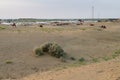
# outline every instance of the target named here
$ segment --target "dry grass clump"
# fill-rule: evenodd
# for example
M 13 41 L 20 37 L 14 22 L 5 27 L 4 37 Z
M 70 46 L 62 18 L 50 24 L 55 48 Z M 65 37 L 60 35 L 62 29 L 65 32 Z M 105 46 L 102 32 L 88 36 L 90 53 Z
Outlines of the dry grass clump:
M 12 64 L 13 62 L 9 60 L 8 60 L 4 63 L 8 64 Z
M 120 49 L 118 50 L 116 50 L 112 55 L 112 57 L 113 59 L 119 56 L 120 54 Z
M 1 27 L 0 25 L 0 30 L 2 30 L 7 29 L 5 27 Z
M 40 47 L 35 49 L 34 51 L 37 56 L 42 56 L 40 55 L 48 54 L 57 58 L 64 57 L 65 57 L 66 54 L 62 48 L 56 43 L 48 42 L 49 43 L 45 43 L 40 46 Z

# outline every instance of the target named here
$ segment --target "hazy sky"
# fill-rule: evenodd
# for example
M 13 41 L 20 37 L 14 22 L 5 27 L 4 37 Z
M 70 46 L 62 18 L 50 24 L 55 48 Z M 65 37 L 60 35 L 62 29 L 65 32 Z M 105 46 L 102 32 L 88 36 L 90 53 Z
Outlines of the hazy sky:
M 120 16 L 120 0 L 0 0 L 0 18 L 91 18 L 92 16 L 92 6 L 96 7 L 95 8 L 95 17 L 98 18 L 119 18 Z

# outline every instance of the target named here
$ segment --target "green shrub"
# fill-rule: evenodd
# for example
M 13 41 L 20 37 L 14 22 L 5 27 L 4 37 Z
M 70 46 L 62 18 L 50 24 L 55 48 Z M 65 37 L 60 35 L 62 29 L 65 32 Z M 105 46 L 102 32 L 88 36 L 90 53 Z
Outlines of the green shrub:
M 49 49 L 48 53 L 52 56 L 54 56 L 58 58 L 63 57 L 65 55 L 64 51 L 59 45 L 55 43 L 51 43 L 49 47 Z
M 43 50 L 42 52 L 41 48 L 35 48 L 34 51 L 37 56 L 39 56 L 44 55 Z
M 112 57 L 113 59 L 119 56 L 120 54 L 120 50 L 115 51 L 112 55 Z
M 101 58 L 104 60 L 107 61 L 111 59 L 112 58 L 106 56 Z
M 84 62 L 85 60 L 82 56 L 79 60 L 79 62 Z
M 46 53 L 49 52 L 49 48 L 51 47 L 52 43 L 45 43 L 41 45 L 41 48 L 42 52 Z
M 46 44 L 42 44 L 39 48 L 37 48 L 34 50 L 36 55 L 40 56 L 47 53 L 48 54 L 57 58 L 64 57 L 66 56 L 66 53 L 64 51 L 58 44 L 54 43 L 44 43 Z
M 118 56 L 120 55 L 116 54 L 112 54 L 112 58 L 114 59 Z
M 98 58 L 92 58 L 92 61 L 95 62 L 99 62 Z

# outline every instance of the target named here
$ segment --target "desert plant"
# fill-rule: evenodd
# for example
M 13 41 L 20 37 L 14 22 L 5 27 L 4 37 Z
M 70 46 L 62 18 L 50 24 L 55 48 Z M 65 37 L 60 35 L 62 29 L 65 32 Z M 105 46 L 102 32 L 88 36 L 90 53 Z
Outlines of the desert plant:
M 40 47 L 35 49 L 34 51 L 36 55 L 40 56 L 46 53 L 57 58 L 64 57 L 66 56 L 66 54 L 62 48 L 57 44 L 56 43 L 48 42 L 49 43 L 45 43 L 40 46 Z
M 95 58 L 95 57 L 88 55 L 92 60 L 94 62 L 99 62 L 99 58 Z
M 46 52 L 45 53 L 49 52 L 49 49 L 52 44 L 53 43 L 45 43 L 41 45 L 41 48 L 42 52 Z
M 84 62 L 85 60 L 82 56 L 79 60 L 79 62 Z
M 99 29 L 101 28 L 95 30 L 99 31 L 102 31 L 104 29 Z
M 120 55 L 120 48 L 118 51 L 117 49 L 114 53 L 114 54 L 119 55 Z
M 51 45 L 50 45 L 48 53 L 53 56 L 54 56 L 58 58 L 65 56 L 64 50 L 57 44 L 55 43 L 51 43 Z
M 95 62 L 99 62 L 98 58 L 92 58 L 92 61 Z
M 0 30 L 7 29 L 5 27 L 1 27 L 0 25 Z
M 8 60 L 4 63 L 8 64 L 12 64 L 13 62 Z
M 107 61 L 111 59 L 110 57 L 105 56 L 101 58 L 104 60 Z
M 114 59 L 119 55 L 116 54 L 112 54 L 112 58 Z
M 112 55 L 112 57 L 113 59 L 119 56 L 120 54 L 120 50 L 116 50 Z
M 35 47 L 34 52 L 37 56 L 45 55 L 44 54 L 41 48 L 36 48 Z

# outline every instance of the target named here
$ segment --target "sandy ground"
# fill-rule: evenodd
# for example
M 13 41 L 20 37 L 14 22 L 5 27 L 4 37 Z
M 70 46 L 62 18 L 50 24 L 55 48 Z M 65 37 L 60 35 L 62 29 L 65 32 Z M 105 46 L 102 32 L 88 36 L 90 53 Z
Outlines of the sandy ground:
M 36 75 L 50 70 L 60 66 L 71 64 L 71 62 L 64 63 L 62 62 L 58 59 L 51 57 L 47 55 L 41 57 L 37 57 L 33 54 L 33 50 L 36 46 L 37 47 L 46 42 L 56 42 L 67 52 L 69 56 L 75 57 L 77 62 L 78 58 L 84 57 L 86 61 L 91 62 L 91 56 L 95 58 L 107 56 L 110 56 L 115 50 L 120 49 L 120 26 L 119 28 L 120 23 L 96 23 L 96 25 L 92 27 L 86 24 L 81 26 L 82 25 L 74 26 L 65 26 L 61 27 L 49 26 L 45 26 L 44 28 L 34 27 L 26 27 L 20 26 L 16 28 L 8 27 L 6 29 L 2 30 L 0 30 L 0 79 L 4 80 L 7 79 L 22 79 L 27 76 Z M 107 27 L 107 29 L 100 29 L 98 26 L 102 24 L 105 24 Z M 90 65 L 90 70 L 86 67 L 82 69 L 87 69 L 86 70 L 85 74 L 86 76 L 88 75 L 89 76 L 87 72 L 92 70 L 92 68 Z M 101 65 L 103 64 L 107 67 L 105 68 L 109 67 L 108 62 L 105 62 L 105 63 L 101 63 Z M 111 65 L 111 67 L 118 64 L 113 61 L 109 62 L 114 65 Z M 100 64 L 94 65 L 97 66 L 93 69 L 99 68 L 102 69 L 102 67 L 96 67 L 100 65 Z M 91 80 L 91 79 L 84 78 L 81 80 Z M 78 72 L 74 73 L 77 75 L 77 73 L 80 77 L 79 72 Z M 95 74 L 95 72 L 91 72 L 91 76 L 93 74 Z M 74 71 L 78 71 L 77 70 L 82 68 L 78 68 Z M 60 80 L 56 78 L 60 76 L 58 76 L 54 78 L 58 80 Z M 67 80 L 67 76 L 66 79 L 63 78 L 62 80 Z M 45 73 L 45 75 L 49 74 L 49 72 L 47 73 Z M 39 77 L 38 76 L 38 80 L 40 79 L 43 80 Z M 50 80 L 50 78 L 46 79 L 44 80 Z M 95 76 L 97 80 L 97 75 Z M 71 77 L 71 80 L 74 78 L 74 75 L 72 79 Z M 57 72 L 62 74 L 61 72 Z M 80 72 L 85 71 L 83 70 Z M 30 78 L 27 79 L 30 80 Z M 95 80 L 96 79 L 92 79 L 93 80 Z M 10 64 L 8 63 L 11 62 Z M 63 76 L 65 75 L 60 75 Z M 100 79 L 103 80 L 105 79 Z
M 80 67 L 69 68 L 61 70 L 56 71 L 58 70 L 51 71 L 40 73 L 33 74 L 22 79 L 20 80 L 120 80 L 120 60 L 118 59 L 119 60 L 114 60 L 106 62 L 99 63 L 95 64 L 91 64 L 86 66 Z

